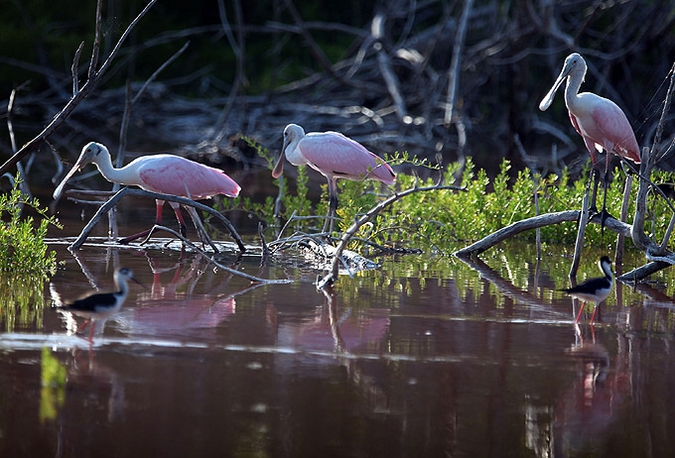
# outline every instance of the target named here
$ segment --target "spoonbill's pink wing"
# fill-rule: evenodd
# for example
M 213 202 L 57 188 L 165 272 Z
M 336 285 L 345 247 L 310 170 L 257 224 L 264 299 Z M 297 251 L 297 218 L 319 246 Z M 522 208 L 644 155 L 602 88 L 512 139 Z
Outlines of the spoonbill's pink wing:
M 608 99 L 602 99 L 603 103 L 595 106 L 592 115 L 598 130 L 603 139 L 613 144 L 615 150 L 622 156 L 632 161 L 637 164 L 641 162 L 638 145 L 632 128 L 624 112 L 615 103 Z
M 138 158 L 124 168 L 136 168 L 142 183 L 142 188 L 152 191 L 195 199 L 204 199 L 220 194 L 235 197 L 239 194 L 241 188 L 237 183 L 222 171 L 181 157 L 172 155 L 155 155 Z
M 325 175 L 354 180 L 375 179 L 390 185 L 394 183 L 396 175 L 388 164 L 357 142 L 339 133 L 333 132 L 326 132 L 322 133 L 309 133 L 301 140 L 298 147 L 301 153 L 313 168 Z

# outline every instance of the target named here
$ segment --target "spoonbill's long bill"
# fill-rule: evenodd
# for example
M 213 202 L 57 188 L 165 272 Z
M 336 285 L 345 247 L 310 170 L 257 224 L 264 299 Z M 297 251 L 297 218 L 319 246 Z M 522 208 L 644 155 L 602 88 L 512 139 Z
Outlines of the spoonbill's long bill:
M 301 126 L 294 124 L 288 124 L 284 130 L 284 139 L 280 157 L 272 173 L 273 177 L 277 178 L 282 174 L 284 165 L 284 158 L 288 159 L 290 163 L 296 166 L 307 165 L 325 176 L 328 182 L 329 204 L 328 218 L 324 227 L 324 233 L 328 227 L 331 233 L 333 229 L 333 220 L 338 203 L 336 179 L 345 179 L 359 181 L 366 179 L 378 180 L 388 185 L 394 184 L 396 176 L 391 167 L 382 159 L 357 142 L 337 132 L 311 132 L 306 134 Z
M 585 306 L 586 302 L 594 302 L 595 306 L 590 323 L 593 324 L 600 303 L 608 297 L 612 289 L 614 282 L 614 276 L 611 267 L 611 260 L 606 256 L 602 256 L 598 262 L 599 269 L 603 272 L 604 276 L 595 278 L 588 279 L 574 287 L 561 290 L 583 301 L 582 306 L 579 311 L 576 318 L 575 323 L 579 321 L 582 313 Z
M 605 173 L 605 201 L 606 199 L 607 176 L 609 168 L 609 157 L 610 153 L 638 164 L 641 162 L 639 150 L 635 135 L 625 114 L 617 104 L 610 100 L 589 92 L 578 93 L 587 71 L 587 64 L 581 55 L 577 53 L 572 53 L 565 60 L 562 70 L 550 90 L 540 103 L 539 109 L 544 111 L 551 105 L 556 92 L 563 81 L 567 80 L 564 96 L 570 120 L 575 129 L 582 137 L 586 147 L 590 154 L 594 169 L 597 164 L 596 149 L 599 153 L 604 150 L 606 154 Z M 597 175 L 594 190 L 591 208 L 595 208 L 597 189 Z M 606 213 L 606 209 L 603 203 L 603 223 Z
M 114 279 L 117 288 L 117 292 L 103 293 L 95 293 L 84 296 L 69 304 L 56 307 L 61 311 L 69 312 L 87 319 L 79 328 L 78 332 L 91 322 L 91 329 L 89 337 L 90 342 L 92 340 L 95 327 L 95 321 L 101 319 L 105 319 L 118 312 L 126 299 L 129 291 L 128 283 L 129 279 L 141 284 L 134 276 L 132 271 L 127 268 L 121 268 L 115 271 Z
M 221 170 L 204 165 L 176 155 L 164 154 L 144 156 L 137 158 L 122 168 L 114 168 L 108 149 L 100 143 L 92 142 L 84 146 L 78 159 L 73 167 L 57 187 L 52 195 L 55 199 L 60 196 L 67 181 L 79 170 L 91 163 L 95 165 L 106 180 L 124 185 L 134 185 L 144 190 L 194 199 L 206 199 L 220 194 L 232 197 L 238 196 L 241 188 L 237 183 Z M 173 202 L 169 202 L 175 213 L 180 226 L 181 233 L 186 236 L 186 225 L 180 211 L 180 204 Z M 156 223 L 161 225 L 164 200 L 156 200 Z M 150 230 L 124 238 L 120 243 L 126 243 L 149 234 Z

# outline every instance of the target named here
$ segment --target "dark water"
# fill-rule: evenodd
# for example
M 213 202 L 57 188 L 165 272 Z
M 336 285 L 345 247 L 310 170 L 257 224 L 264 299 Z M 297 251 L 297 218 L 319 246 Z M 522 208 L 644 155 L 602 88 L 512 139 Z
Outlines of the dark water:
M 312 285 L 317 273 L 297 254 L 289 253 L 262 267 L 255 252 L 240 259 L 233 254 L 223 255 L 221 262 L 262 278 L 294 278 L 293 284 L 254 287 L 246 280 L 209 265 L 197 256 L 159 247 L 149 250 L 88 246 L 72 254 L 62 245 L 53 245 L 63 265 L 42 291 L 44 310 L 36 317 L 11 320 L 4 312 L 0 342 L 0 456 L 103 456 L 363 457 L 534 456 L 660 457 L 675 456 L 675 380 L 672 288 L 665 278 L 658 284 L 634 289 L 620 284 L 602 309 L 597 326 L 588 325 L 589 312 L 578 328 L 572 323 L 577 304 L 556 290 L 567 285 L 568 258 L 549 252 L 538 266 L 529 247 L 507 245 L 481 256 L 485 262 L 470 266 L 449 256 L 413 256 L 385 258 L 382 269 L 342 278 L 331 292 L 320 292 Z M 130 296 L 119 314 L 98 326 L 92 344 L 58 313 L 48 307 L 56 297 L 65 302 L 97 287 L 109 291 L 115 266 L 130 266 L 148 289 L 132 284 Z M 598 275 L 593 259 L 581 276 Z

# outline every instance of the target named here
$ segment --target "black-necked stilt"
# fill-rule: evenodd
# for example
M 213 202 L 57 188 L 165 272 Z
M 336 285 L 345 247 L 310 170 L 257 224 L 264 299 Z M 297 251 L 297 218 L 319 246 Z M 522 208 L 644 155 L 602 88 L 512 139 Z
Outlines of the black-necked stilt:
M 58 307 L 62 311 L 69 312 L 79 316 L 85 317 L 86 321 L 75 331 L 78 332 L 91 322 L 91 328 L 89 340 L 92 341 L 95 326 L 94 321 L 100 319 L 105 319 L 118 312 L 126 299 L 129 289 L 127 281 L 132 280 L 137 283 L 142 284 L 133 276 L 133 272 L 128 268 L 120 268 L 115 271 L 114 278 L 118 291 L 107 293 L 96 293 L 87 295 L 69 304 Z
M 599 269 L 604 273 L 604 277 L 601 277 L 589 279 L 571 288 L 561 290 L 583 301 L 580 309 L 575 320 L 575 324 L 579 321 L 582 313 L 585 306 L 586 302 L 594 302 L 595 306 L 590 323 L 593 324 L 600 303 L 607 298 L 610 293 L 614 283 L 614 276 L 611 267 L 611 260 L 606 256 L 602 256 L 598 262 Z

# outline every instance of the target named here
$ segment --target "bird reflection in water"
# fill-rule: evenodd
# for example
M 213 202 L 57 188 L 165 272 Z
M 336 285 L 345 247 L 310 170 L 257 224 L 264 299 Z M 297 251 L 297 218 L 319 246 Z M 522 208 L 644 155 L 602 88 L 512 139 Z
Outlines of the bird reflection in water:
M 569 390 L 561 397 L 556 409 L 554 425 L 554 442 L 557 456 L 569 456 L 570 451 L 580 449 L 592 443 L 604 440 L 611 427 L 626 406 L 630 391 L 630 381 L 628 372 L 621 356 L 623 352 L 621 348 L 616 358 L 617 367 L 610 367 L 610 354 L 607 348 L 596 340 L 595 329 L 591 326 L 591 342 L 584 339 L 579 326 L 575 324 L 576 342 L 565 353 L 578 362 L 579 378 L 575 380 Z
M 157 259 L 146 253 L 150 267 L 153 273 L 153 283 L 149 292 L 139 294 L 136 307 L 130 308 L 117 315 L 116 320 L 120 329 L 129 336 L 147 336 L 169 338 L 213 338 L 219 325 L 230 318 L 235 313 L 236 307 L 235 296 L 243 292 L 220 297 L 214 294 L 200 294 L 193 292 L 206 271 L 206 261 L 200 256 L 195 256 L 185 269 L 186 262 L 180 261 L 168 267 L 162 267 Z M 167 282 L 162 282 L 161 275 L 168 273 L 174 269 L 173 277 Z M 220 279 L 218 283 L 219 288 L 226 286 L 228 282 Z

